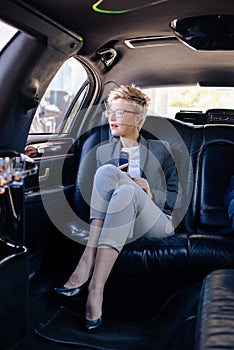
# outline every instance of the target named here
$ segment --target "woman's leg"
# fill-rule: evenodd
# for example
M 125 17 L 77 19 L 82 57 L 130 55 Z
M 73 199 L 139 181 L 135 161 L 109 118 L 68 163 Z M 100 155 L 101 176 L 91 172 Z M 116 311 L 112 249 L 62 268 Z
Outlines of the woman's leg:
M 167 217 L 157 207 L 149 205 L 148 201 L 146 200 L 141 213 L 138 217 L 138 229 L 134 227 L 136 220 L 136 215 L 140 206 L 137 199 L 138 195 L 142 200 L 142 188 L 140 194 L 128 185 L 124 184 L 124 185 L 117 187 L 111 198 L 99 239 L 94 268 L 91 280 L 89 286 L 88 297 L 86 305 L 86 319 L 92 321 L 97 320 L 102 314 L 103 295 L 105 284 L 122 247 L 129 240 L 129 236 L 131 236 L 131 240 L 139 238 L 141 235 L 145 234 L 144 228 L 149 228 L 147 220 L 143 220 L 147 212 L 147 219 L 151 218 L 151 214 L 157 218 L 156 223 L 153 219 L 154 229 L 159 236 L 171 234 L 173 229 Z M 150 222 L 150 227 L 152 230 L 152 225 Z M 138 232 L 138 237 L 134 234 Z M 169 232 L 166 231 L 169 226 Z M 135 231 L 133 236 L 133 229 Z
M 100 235 L 106 211 L 108 207 L 110 198 L 112 194 L 116 187 L 116 182 L 118 179 L 116 176 L 112 177 L 113 169 L 119 171 L 118 168 L 112 165 L 107 165 L 98 169 L 95 175 L 91 200 L 90 207 L 91 207 L 90 228 L 89 236 L 87 244 L 85 249 L 74 271 L 68 280 L 64 285 L 64 287 L 69 288 L 74 288 L 78 287 L 87 281 L 91 274 L 93 269 L 95 260 L 97 245 Z
M 87 244 L 83 253 L 74 271 L 68 280 L 63 287 L 70 288 L 75 288 L 80 286 L 88 280 L 91 275 L 93 268 L 95 260 L 97 245 L 101 231 L 102 226 L 103 224 L 103 220 L 93 219 L 90 225 L 90 229 L 89 238 Z
M 98 245 L 106 245 L 111 246 L 120 252 L 125 243 L 136 240 L 147 233 L 148 235 L 160 238 L 175 234 L 171 219 L 165 214 L 162 211 L 138 185 L 125 174 L 116 167 L 109 165 L 101 168 L 100 171 L 100 186 L 94 191 L 98 193 L 95 195 L 97 204 L 103 200 L 103 207 L 105 207 L 105 215 Z M 98 209 L 92 209 L 94 216 L 98 216 Z M 104 182 L 105 186 L 102 190 L 101 186 L 101 180 Z M 105 189 L 112 188 L 111 194 Z M 105 196 L 107 192 L 109 196 Z
M 136 201 L 133 197 L 135 192 L 131 185 L 123 183 L 117 186 L 112 195 L 109 202 L 99 239 L 94 268 L 89 287 L 88 297 L 86 305 L 86 319 L 92 321 L 97 320 L 102 314 L 102 307 L 104 287 L 107 280 L 120 251 L 128 238 L 129 233 L 133 231 L 134 221 L 137 210 L 135 205 Z
M 98 194 L 99 198 L 105 199 L 105 195 L 108 193 L 107 188 L 114 188 L 110 185 L 113 181 L 115 188 L 103 203 L 103 207 L 108 203 L 105 214 L 105 217 L 100 235 L 93 274 L 89 286 L 89 292 L 86 307 L 86 318 L 92 321 L 96 320 L 102 315 L 102 307 L 104 287 L 115 262 L 123 246 L 129 239 L 133 240 L 138 238 L 154 227 L 159 237 L 173 234 L 173 229 L 167 216 L 157 207 L 143 190 L 131 180 L 120 174 L 118 169 L 108 167 L 108 171 L 113 174 L 102 174 L 102 179 L 105 184 L 104 192 L 99 186 Z
M 90 208 L 90 219 L 97 218 L 104 220 L 106 216 L 107 210 L 109 206 L 110 200 L 113 194 L 117 187 L 124 184 L 131 184 L 132 182 L 130 178 L 122 171 L 114 165 L 110 164 L 106 164 L 97 169 L 94 179 L 94 181 L 91 199 Z
M 113 248 L 108 246 L 99 246 L 97 251 L 94 269 L 91 281 L 90 280 L 88 297 L 86 305 L 86 319 L 91 320 L 95 320 L 99 318 L 102 314 L 102 307 L 104 287 L 108 277 L 117 258 L 119 254 L 119 252 Z
M 91 238 L 91 230 L 90 232 L 89 243 L 73 275 L 78 282 L 78 276 L 86 275 L 86 281 L 91 273 L 92 268 L 94 267 L 92 278 L 89 287 L 89 293 L 86 306 L 86 316 L 88 320 L 95 320 L 100 317 L 102 310 L 102 305 L 104 286 L 121 249 L 128 239 L 134 240 L 138 238 L 154 227 L 159 237 L 166 236 L 172 233 L 173 229 L 171 225 L 168 226 L 169 221 L 166 215 L 154 204 L 146 193 L 115 166 L 111 165 L 100 167 L 95 177 L 91 203 L 91 217 L 94 229 L 94 234 Z M 96 247 L 98 243 L 98 250 Z

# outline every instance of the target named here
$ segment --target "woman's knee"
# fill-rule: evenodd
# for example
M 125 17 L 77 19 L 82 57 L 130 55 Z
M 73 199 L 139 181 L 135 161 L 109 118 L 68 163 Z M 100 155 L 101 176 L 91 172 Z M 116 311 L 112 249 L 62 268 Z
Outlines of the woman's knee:
M 111 202 L 111 206 L 113 206 L 117 212 L 122 211 L 120 210 L 125 210 L 128 208 L 133 207 L 135 211 L 137 208 L 137 197 L 135 188 L 128 183 L 123 182 L 118 184 L 112 195 Z
M 102 179 L 104 179 L 112 177 L 117 175 L 119 170 L 118 167 L 112 164 L 105 164 L 98 168 L 95 175 L 95 178 Z

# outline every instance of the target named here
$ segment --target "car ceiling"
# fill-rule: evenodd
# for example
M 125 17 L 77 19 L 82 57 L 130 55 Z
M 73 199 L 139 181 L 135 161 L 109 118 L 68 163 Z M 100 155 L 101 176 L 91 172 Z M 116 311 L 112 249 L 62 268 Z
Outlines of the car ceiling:
M 124 40 L 134 38 L 155 36 L 160 37 L 174 36 L 168 24 L 171 20 L 203 15 L 234 14 L 233 1 L 229 0 L 161 0 L 157 1 L 143 0 L 101 0 L 97 1 L 93 0 L 78 1 L 74 0 L 27 0 L 23 2 L 17 0 L 16 3 L 26 4 L 61 25 L 84 38 L 83 45 L 79 55 L 88 61 L 102 76 L 103 81 L 115 80 L 121 83 L 132 82 L 141 85 L 144 80 L 144 85 L 163 85 L 192 84 L 196 83 L 216 85 L 234 85 L 234 78 L 233 61 L 234 55 L 233 51 L 196 51 L 189 48 L 176 39 L 165 46 L 160 45 L 152 47 L 131 49 L 124 44 Z M 117 64 L 107 70 L 96 53 L 102 47 L 113 47 L 118 51 Z

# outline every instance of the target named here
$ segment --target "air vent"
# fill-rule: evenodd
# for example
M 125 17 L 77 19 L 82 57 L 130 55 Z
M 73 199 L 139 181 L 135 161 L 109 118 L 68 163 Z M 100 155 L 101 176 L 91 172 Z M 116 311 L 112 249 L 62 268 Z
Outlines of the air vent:
M 172 45 L 179 42 L 175 36 L 159 36 L 157 37 L 152 37 L 136 38 L 128 39 L 124 41 L 124 42 L 128 47 L 132 49 L 135 48 L 148 47 L 163 46 Z

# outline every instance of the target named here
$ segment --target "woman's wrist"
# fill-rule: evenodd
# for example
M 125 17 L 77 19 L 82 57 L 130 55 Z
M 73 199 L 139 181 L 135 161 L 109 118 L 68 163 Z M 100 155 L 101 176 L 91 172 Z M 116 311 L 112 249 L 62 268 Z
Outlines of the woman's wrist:
M 153 194 L 149 188 L 147 192 L 147 193 L 152 200 L 153 198 Z

